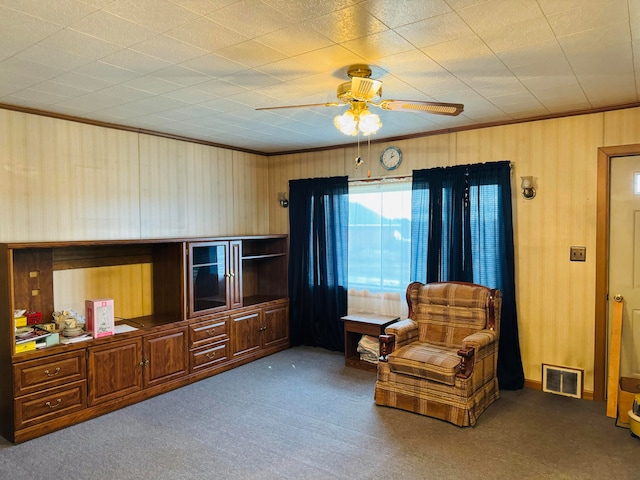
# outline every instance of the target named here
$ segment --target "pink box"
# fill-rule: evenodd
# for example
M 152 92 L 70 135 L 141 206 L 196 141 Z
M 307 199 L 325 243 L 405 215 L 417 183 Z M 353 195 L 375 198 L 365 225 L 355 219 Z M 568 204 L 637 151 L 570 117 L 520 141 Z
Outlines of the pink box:
M 114 299 L 94 299 L 94 300 L 85 300 L 86 314 L 86 330 L 92 332 L 94 338 L 98 338 L 113 335 L 115 327 L 114 312 Z

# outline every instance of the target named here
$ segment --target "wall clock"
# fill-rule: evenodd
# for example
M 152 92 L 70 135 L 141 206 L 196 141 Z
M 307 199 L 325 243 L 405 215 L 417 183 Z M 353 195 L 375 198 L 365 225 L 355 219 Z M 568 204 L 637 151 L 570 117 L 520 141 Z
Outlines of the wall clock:
M 394 146 L 388 146 L 383 149 L 380 156 L 380 162 L 383 167 L 387 170 L 393 170 L 397 168 L 400 164 L 402 160 L 402 152 L 398 147 Z

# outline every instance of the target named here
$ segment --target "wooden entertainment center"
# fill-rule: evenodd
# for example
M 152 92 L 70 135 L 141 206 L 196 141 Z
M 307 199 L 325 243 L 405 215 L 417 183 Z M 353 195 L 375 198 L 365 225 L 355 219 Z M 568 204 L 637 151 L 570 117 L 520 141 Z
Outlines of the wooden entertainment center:
M 287 278 L 287 235 L 264 235 L 243 237 L 15 243 L 0 244 L 0 339 L 0 377 L 4 379 L 0 391 L 0 434 L 12 442 L 19 443 L 86 420 L 180 387 L 289 347 L 289 306 Z M 16 353 L 13 313 L 15 309 L 41 312 L 45 321 L 51 321 L 53 310 L 68 307 L 54 300 L 54 291 L 60 292 L 53 277 L 68 272 L 91 271 L 93 275 L 108 277 L 113 268 L 140 267 L 143 273 L 131 283 L 148 294 L 148 305 L 142 315 L 116 319 L 116 324 L 127 324 L 136 330 L 96 339 Z M 80 285 L 66 286 L 75 296 L 89 298 Z M 127 282 L 115 280 L 114 285 Z

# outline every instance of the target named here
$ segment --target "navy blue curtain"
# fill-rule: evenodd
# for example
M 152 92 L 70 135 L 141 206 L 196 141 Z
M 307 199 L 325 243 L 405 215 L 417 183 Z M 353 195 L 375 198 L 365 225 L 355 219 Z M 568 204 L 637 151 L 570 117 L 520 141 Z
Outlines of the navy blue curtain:
M 501 290 L 503 297 L 498 360 L 498 378 L 501 389 L 521 389 L 525 383 L 520 351 L 516 311 L 514 250 L 510 177 L 510 165 L 508 161 L 483 164 L 437 168 L 413 171 L 412 198 L 412 245 L 411 280 L 426 283 L 441 281 L 459 281 L 472 282 Z
M 292 346 L 299 345 L 317 346 L 336 351 L 344 351 L 344 337 L 341 319 L 347 313 L 347 246 L 348 224 L 348 177 L 332 177 L 289 181 L 290 255 L 289 260 L 290 331 Z

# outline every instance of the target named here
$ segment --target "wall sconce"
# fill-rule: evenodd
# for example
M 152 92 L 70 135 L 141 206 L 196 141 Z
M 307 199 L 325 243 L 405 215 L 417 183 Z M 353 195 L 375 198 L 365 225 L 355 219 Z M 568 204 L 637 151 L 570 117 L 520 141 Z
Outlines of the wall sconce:
M 523 199 L 524 198 L 528 200 L 533 199 L 536 195 L 536 191 L 533 184 L 533 176 L 521 176 L 521 186 Z
M 282 208 L 286 208 L 289 206 L 289 202 L 287 198 L 286 197 L 286 193 L 282 192 L 279 192 L 278 195 L 278 199 Z

